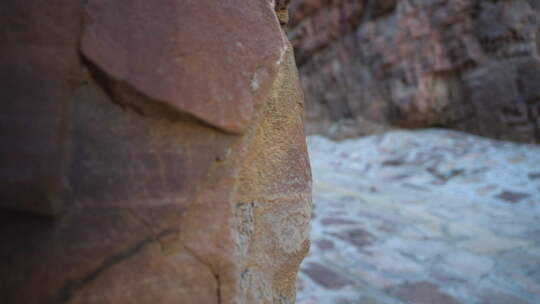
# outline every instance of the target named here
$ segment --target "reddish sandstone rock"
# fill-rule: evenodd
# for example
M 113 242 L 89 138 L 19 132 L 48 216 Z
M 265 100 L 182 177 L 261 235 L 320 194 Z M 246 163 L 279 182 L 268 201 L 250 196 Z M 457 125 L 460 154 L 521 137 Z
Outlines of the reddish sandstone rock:
M 8 114 L 2 116 L 2 125 L 16 127 L 14 132 L 0 132 L 2 142 L 11 144 L 2 149 L 1 160 L 14 169 L 1 172 L 0 221 L 2 282 L 0 292 L 4 303 L 294 303 L 296 274 L 308 247 L 307 225 L 310 213 L 310 174 L 303 129 L 303 103 L 292 52 L 270 0 L 226 2 L 165 0 L 155 1 L 84 1 L 57 0 L 41 10 L 36 1 L 0 3 L 6 17 L 0 22 L 10 47 L 5 49 L 11 60 L 2 59 L 2 78 L 13 84 L 12 89 L 3 91 L 3 98 L 10 101 Z M 15 190 L 9 193 L 17 167 L 26 170 Z M 51 203 L 43 193 L 67 198 L 64 204 Z M 29 16 L 35 23 L 28 24 L 20 21 Z M 14 153 L 27 148 L 29 156 Z
M 257 100 L 252 92 L 267 87 L 275 75 L 278 61 L 282 60 L 286 48 L 284 36 L 275 26 L 275 14 L 266 1 L 244 1 L 238 0 L 221 3 L 194 1 L 163 0 L 157 1 L 133 0 L 128 2 L 92 0 L 87 2 L 86 11 L 86 21 L 81 43 L 84 56 L 115 80 L 119 81 L 148 97 L 196 117 L 210 124 L 231 132 L 242 132 L 253 120 Z M 124 103 L 130 102 L 121 98 Z
M 406 0 L 402 1 L 388 0 L 348 1 L 299 0 L 293 3 L 291 10 L 291 28 L 289 35 L 295 48 L 307 103 L 308 130 L 336 137 L 353 136 L 385 130 L 388 126 L 411 127 L 444 126 L 491 137 L 523 141 L 540 141 L 540 59 L 540 8 L 536 1 L 517 0 L 507 1 L 438 0 L 434 1 Z

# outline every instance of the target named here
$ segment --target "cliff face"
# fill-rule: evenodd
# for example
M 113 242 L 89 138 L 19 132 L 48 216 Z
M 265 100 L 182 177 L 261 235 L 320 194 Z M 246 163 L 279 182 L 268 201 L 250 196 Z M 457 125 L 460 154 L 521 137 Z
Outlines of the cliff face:
M 26 1 L 7 0 L 0 4 L 1 41 L 0 78 L 4 84 L 0 134 L 0 258 L 1 280 L 0 293 L 3 303 L 294 303 L 296 271 L 308 248 L 307 228 L 310 214 L 311 179 L 303 128 L 303 104 L 292 49 L 281 27 L 285 23 L 284 2 L 275 8 L 273 0 L 189 1 L 176 0 L 82 1 L 66 0 Z
M 405 127 L 442 126 L 497 138 L 528 142 L 540 140 L 540 4 L 537 0 L 482 1 L 464 0 L 376 0 L 299 0 L 292 4 L 289 36 L 295 49 L 306 99 L 308 132 L 324 134 L 335 137 L 353 136 L 375 132 L 392 126 Z

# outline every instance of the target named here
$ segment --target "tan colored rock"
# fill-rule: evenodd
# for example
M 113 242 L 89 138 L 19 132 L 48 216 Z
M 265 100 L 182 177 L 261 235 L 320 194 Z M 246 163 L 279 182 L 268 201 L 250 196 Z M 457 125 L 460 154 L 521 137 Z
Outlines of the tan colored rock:
M 36 23 L 24 27 L 13 18 L 3 18 L 3 35 L 11 36 L 10 47 L 25 51 L 11 53 L 13 62 L 25 62 L 35 57 L 46 64 L 38 75 L 4 59 L 3 64 L 23 76 L 12 81 L 22 92 L 28 85 L 30 92 L 41 81 L 57 81 L 59 85 L 36 91 L 35 98 L 62 93 L 61 99 L 43 98 L 43 107 L 69 109 L 62 112 L 40 112 L 35 99 L 24 99 L 28 112 L 14 106 L 10 113 L 24 117 L 33 128 L 32 119 L 53 119 L 70 123 L 41 125 L 22 135 L 1 133 L 0 140 L 4 143 L 21 139 L 43 164 L 37 168 L 26 157 L 17 156 L 7 149 L 2 149 L 2 163 L 13 162 L 13 168 L 23 166 L 32 173 L 43 168 L 54 175 L 25 180 L 11 196 L 4 195 L 10 186 L 11 170 L 1 174 L 0 221 L 2 282 L 0 292 L 5 303 L 294 303 L 296 274 L 309 245 L 307 229 L 310 213 L 311 179 L 303 128 L 303 103 L 291 46 L 283 33 L 272 3 L 265 0 L 220 2 L 167 0 L 153 1 L 85 1 L 86 5 L 69 0 L 57 0 L 49 7 L 51 16 L 65 9 L 65 18 L 46 18 L 36 11 L 38 6 L 9 1 L 0 5 L 11 16 L 33 16 Z M 58 30 L 66 42 L 54 44 L 53 53 L 73 55 L 57 60 L 69 62 L 68 69 L 54 62 L 48 63 L 46 55 L 31 48 L 40 36 L 47 46 Z M 42 133 L 59 131 L 58 152 L 51 153 L 59 162 L 47 162 L 48 150 L 32 144 Z M 55 190 L 66 198 L 60 208 L 52 208 L 48 200 L 40 200 L 33 187 L 45 184 L 45 193 Z M 5 100 L 23 98 L 9 90 L 2 93 Z M 23 82 L 24 75 L 33 75 L 35 82 Z M 52 23 L 43 29 L 40 20 Z M 13 124 L 3 116 L 2 124 Z M 1 70 L 3 80 L 9 77 Z M 83 54 L 80 62 L 75 55 Z

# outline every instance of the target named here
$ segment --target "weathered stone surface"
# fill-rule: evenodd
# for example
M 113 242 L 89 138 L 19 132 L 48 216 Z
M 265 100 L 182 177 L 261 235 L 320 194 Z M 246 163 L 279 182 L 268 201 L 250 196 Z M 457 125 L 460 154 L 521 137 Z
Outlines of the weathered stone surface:
M 2 113 L 1 126 L 15 126 L 15 132 L 1 131 L 1 164 L 7 167 L 0 178 L 0 268 L 2 272 L 0 291 L 3 303 L 294 303 L 297 270 L 308 248 L 307 226 L 310 214 L 311 179 L 303 128 L 303 102 L 292 51 L 271 1 L 264 0 L 219 2 L 205 1 L 81 1 L 57 0 L 42 6 L 40 1 L 0 3 L 2 34 L 8 43 L 0 63 L 2 79 L 11 86 L 1 94 L 8 101 L 6 114 Z M 45 200 L 50 192 L 68 199 L 64 205 Z M 8 193 L 15 177 L 23 181 Z M 29 155 L 15 153 L 26 148 Z
M 242 132 L 252 122 L 258 99 L 254 97 L 258 90 L 266 90 L 275 77 L 277 66 L 282 62 L 286 47 L 285 39 L 280 29 L 275 27 L 276 16 L 268 1 L 247 1 L 237 0 L 222 2 L 162 0 L 157 1 L 133 0 L 127 2 L 94 0 L 87 3 L 86 10 L 86 22 L 81 42 L 83 54 L 108 75 L 148 97 L 196 117 L 212 125 L 231 132 Z M 121 102 L 131 104 L 129 100 L 121 98 Z
M 297 55 L 302 85 L 306 94 L 307 130 L 311 133 L 320 133 L 339 138 L 383 131 L 391 126 L 410 127 L 443 126 L 497 138 L 529 142 L 540 141 L 540 37 L 540 8 L 535 0 L 494 1 L 406 0 L 327 1 L 319 0 L 298 0 L 291 5 L 291 29 L 289 33 Z
M 74 1 L 56 0 L 44 2 L 7 0 L 2 2 L 0 13 L 1 39 L 0 73 L 2 104 L 0 115 L 0 208 L 23 210 L 49 215 L 55 214 L 61 211 L 64 204 L 63 193 L 65 186 L 62 180 L 66 165 L 66 140 L 71 84 L 75 81 L 78 62 L 77 44 L 81 16 L 77 9 L 80 5 Z M 26 22 L 29 20 L 39 20 L 39 22 Z

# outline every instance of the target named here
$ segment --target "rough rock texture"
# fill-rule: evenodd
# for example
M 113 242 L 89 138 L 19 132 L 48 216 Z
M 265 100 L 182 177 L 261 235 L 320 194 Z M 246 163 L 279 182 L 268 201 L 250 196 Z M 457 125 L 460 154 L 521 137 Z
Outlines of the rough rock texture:
M 273 1 L 263 0 L 218 2 L 205 0 L 111 1 L 93 0 L 7 1 L 0 3 L 2 54 L 0 61 L 0 78 L 5 85 L 2 91 L 0 179 L 0 258 L 2 303 L 294 303 L 296 274 L 309 245 L 307 229 L 310 212 L 311 177 L 303 130 L 303 104 L 292 49 L 280 25 L 286 23 L 283 5 L 275 8 Z
M 389 126 L 410 127 L 444 126 L 491 137 L 521 141 L 540 141 L 540 3 L 536 0 L 479 1 L 467 0 L 400 0 L 365 0 L 361 1 L 343 0 L 298 0 L 291 5 L 290 37 L 296 52 L 302 83 L 306 96 L 308 133 L 321 133 L 335 137 L 352 136 L 384 130 Z

